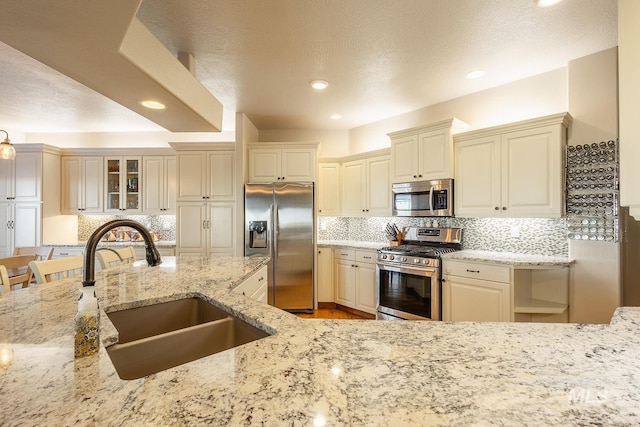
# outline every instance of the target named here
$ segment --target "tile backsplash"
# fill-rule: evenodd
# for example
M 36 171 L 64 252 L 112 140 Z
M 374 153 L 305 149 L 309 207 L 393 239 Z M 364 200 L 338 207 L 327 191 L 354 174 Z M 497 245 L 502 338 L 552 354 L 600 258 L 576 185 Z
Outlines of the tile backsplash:
M 93 231 L 106 222 L 116 219 L 129 219 L 142 223 L 149 231 L 157 231 L 159 234 L 159 240 L 168 241 L 174 241 L 176 238 L 175 234 L 176 224 L 176 215 L 80 215 L 78 218 L 78 241 L 84 241 L 88 240 Z
M 488 250 L 502 252 L 559 256 L 568 256 L 568 244 L 565 219 L 497 218 L 437 218 L 440 227 L 448 227 L 463 228 L 463 245 L 464 249 Z M 399 227 L 412 226 L 422 226 L 424 221 L 433 220 L 433 218 L 373 217 L 318 217 L 318 240 L 348 240 L 382 242 L 387 241 L 384 231 L 387 223 L 392 222 Z M 511 236 L 519 233 L 519 237 Z

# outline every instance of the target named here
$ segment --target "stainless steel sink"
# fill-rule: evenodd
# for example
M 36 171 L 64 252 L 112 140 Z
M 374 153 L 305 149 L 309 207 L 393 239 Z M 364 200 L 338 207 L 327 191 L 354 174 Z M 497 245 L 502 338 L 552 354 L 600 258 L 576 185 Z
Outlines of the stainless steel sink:
M 106 348 L 120 378 L 127 380 L 140 378 L 173 367 L 265 337 L 269 334 L 229 314 L 225 311 L 199 298 L 190 298 L 108 313 L 107 314 L 119 333 L 119 342 Z

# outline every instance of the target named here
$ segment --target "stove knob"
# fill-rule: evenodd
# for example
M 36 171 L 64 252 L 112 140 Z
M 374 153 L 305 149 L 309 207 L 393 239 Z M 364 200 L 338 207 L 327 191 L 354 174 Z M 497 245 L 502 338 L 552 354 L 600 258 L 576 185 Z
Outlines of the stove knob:
M 426 259 L 422 262 L 427 265 L 429 264 L 429 260 L 427 259 Z
M 383 259 L 387 259 L 387 255 L 386 254 L 382 254 L 381 257 Z
M 402 257 L 401 260 L 402 262 L 406 262 L 407 261 L 407 257 Z
M 395 258 L 395 256 L 394 255 L 390 255 L 389 258 L 389 260 L 394 260 Z
M 421 263 L 421 260 L 417 258 L 415 258 L 414 261 L 415 264 L 417 264 Z

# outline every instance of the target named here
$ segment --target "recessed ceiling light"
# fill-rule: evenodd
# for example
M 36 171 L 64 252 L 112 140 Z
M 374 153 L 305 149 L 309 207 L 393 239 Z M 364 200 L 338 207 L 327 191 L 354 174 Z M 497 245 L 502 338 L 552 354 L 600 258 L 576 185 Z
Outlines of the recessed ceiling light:
M 314 89 L 318 90 L 322 90 L 326 89 L 329 85 L 329 83 L 327 81 L 323 80 L 314 80 L 310 82 L 310 86 Z
M 143 100 L 139 102 L 142 106 L 143 106 L 150 109 L 161 110 L 165 109 L 167 107 L 162 103 L 157 101 L 149 100 Z
M 483 70 L 475 70 L 470 72 L 469 72 L 466 77 L 469 79 L 476 79 L 481 77 L 485 75 L 485 71 Z
M 542 7 L 548 7 L 554 5 L 558 3 L 563 0 L 535 0 L 537 6 Z
M 331 119 L 336 120 L 342 119 L 343 116 L 339 114 L 332 114 L 330 117 Z

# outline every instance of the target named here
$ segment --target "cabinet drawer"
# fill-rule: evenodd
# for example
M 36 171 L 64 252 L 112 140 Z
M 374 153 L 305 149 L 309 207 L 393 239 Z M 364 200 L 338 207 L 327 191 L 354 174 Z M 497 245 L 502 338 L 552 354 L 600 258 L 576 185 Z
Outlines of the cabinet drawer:
M 445 260 L 444 263 L 444 274 L 454 276 L 477 279 L 496 282 L 511 283 L 511 268 L 507 266 L 502 266 L 490 264 L 451 261 Z
M 356 251 L 352 249 L 347 249 L 339 248 L 341 249 L 336 249 L 334 252 L 334 258 L 337 259 L 349 260 L 354 261 L 356 258 Z
M 356 250 L 355 253 L 355 259 L 357 262 L 368 263 L 375 263 L 376 261 L 376 252 L 372 251 L 364 251 Z
M 267 283 L 267 268 L 268 267 L 264 266 L 250 277 L 243 282 L 234 289 L 235 292 L 251 297 L 258 292 L 261 286 Z

